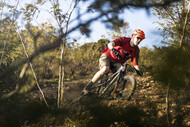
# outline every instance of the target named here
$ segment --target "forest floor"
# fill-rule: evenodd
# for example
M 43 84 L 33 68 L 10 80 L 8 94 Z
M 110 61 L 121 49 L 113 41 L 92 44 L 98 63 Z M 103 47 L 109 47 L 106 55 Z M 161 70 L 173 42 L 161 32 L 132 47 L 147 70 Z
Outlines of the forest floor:
M 165 102 L 166 92 L 166 88 L 161 87 L 161 85 L 153 80 L 152 77 L 145 73 L 145 76 L 141 77 L 134 75 L 136 79 L 137 83 L 137 87 L 135 93 L 130 101 L 124 100 L 102 100 L 98 98 L 91 97 L 87 97 L 82 101 L 80 102 L 76 99 L 81 96 L 81 92 L 85 85 L 90 79 L 83 79 L 72 81 L 66 81 L 65 84 L 66 85 L 64 93 L 64 105 L 61 109 L 57 110 L 57 83 L 54 83 L 46 81 L 41 86 L 42 90 L 49 105 L 49 109 L 45 104 L 42 97 L 40 91 L 36 88 L 30 92 L 24 95 L 18 95 L 14 98 L 3 101 L 0 107 L 0 126 L 67 126 L 80 126 L 99 127 L 103 126 L 108 127 L 143 127 L 164 126 L 168 126 L 166 112 L 166 106 Z M 169 100 L 172 102 L 170 105 L 169 119 L 171 126 L 181 127 L 185 127 L 190 126 L 190 108 L 189 97 L 185 97 L 180 103 L 174 103 L 173 99 Z

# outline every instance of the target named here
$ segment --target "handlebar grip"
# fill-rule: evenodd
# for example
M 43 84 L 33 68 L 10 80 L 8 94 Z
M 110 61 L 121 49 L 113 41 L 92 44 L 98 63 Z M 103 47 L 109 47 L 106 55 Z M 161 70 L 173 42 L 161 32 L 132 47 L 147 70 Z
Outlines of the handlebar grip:
M 142 77 L 143 76 L 143 72 L 140 70 L 138 70 L 134 68 L 134 69 L 138 75 Z
M 128 54 L 130 53 L 126 52 L 123 58 L 119 53 L 119 51 L 114 48 L 113 47 L 112 51 L 117 57 L 119 60 L 125 60 L 127 55 L 128 56 L 130 55 Z
M 114 48 L 112 48 L 112 52 L 117 56 L 119 53 L 119 51 Z

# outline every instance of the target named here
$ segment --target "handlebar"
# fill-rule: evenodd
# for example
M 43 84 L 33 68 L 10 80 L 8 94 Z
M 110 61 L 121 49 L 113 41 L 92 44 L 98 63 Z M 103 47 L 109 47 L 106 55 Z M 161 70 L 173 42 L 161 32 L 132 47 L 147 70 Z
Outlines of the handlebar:
M 117 57 L 120 61 L 121 60 L 126 61 L 126 57 L 130 55 L 127 51 L 124 56 L 124 57 L 120 55 L 119 51 L 114 48 L 113 47 L 112 51 Z

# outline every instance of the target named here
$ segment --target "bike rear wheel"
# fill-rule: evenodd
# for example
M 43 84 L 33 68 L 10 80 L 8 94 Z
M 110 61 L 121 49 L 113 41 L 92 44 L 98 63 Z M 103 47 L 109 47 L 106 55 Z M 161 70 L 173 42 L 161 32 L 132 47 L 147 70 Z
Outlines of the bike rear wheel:
M 126 75 L 126 77 L 125 75 L 123 79 L 119 84 L 117 90 L 118 93 L 115 94 L 117 94 L 116 97 L 118 100 L 130 100 L 132 96 L 133 95 L 136 88 L 136 81 L 134 77 L 130 75 Z

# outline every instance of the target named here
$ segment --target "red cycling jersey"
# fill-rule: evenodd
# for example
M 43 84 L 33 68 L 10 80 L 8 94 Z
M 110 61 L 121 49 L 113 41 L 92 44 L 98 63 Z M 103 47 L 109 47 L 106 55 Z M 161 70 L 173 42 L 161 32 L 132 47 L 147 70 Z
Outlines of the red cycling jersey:
M 123 37 L 121 37 L 113 41 L 115 44 L 114 48 L 119 51 L 120 55 L 124 57 L 125 52 L 128 52 L 129 54 L 130 55 L 126 57 L 126 60 L 131 59 L 131 65 L 134 66 L 138 65 L 139 51 L 140 53 L 138 46 L 132 47 L 130 46 L 130 42 L 131 38 Z M 114 62 L 124 63 L 124 61 L 118 59 L 116 55 L 107 47 L 104 51 L 103 49 L 103 53 L 110 57 Z

